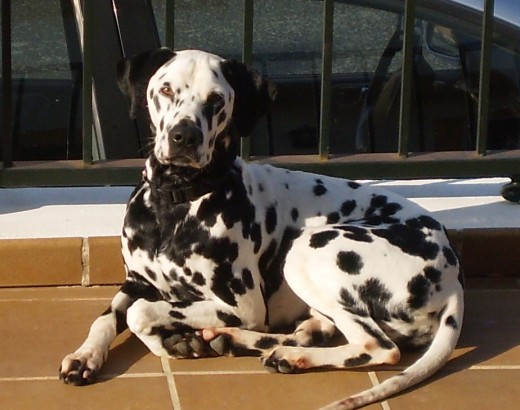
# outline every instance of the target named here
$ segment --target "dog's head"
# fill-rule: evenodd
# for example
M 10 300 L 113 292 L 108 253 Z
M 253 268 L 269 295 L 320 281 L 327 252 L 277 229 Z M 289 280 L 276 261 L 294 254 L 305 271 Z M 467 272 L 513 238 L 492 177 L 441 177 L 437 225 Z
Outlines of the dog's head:
M 140 106 L 147 106 L 154 136 L 154 155 L 161 164 L 201 169 L 210 163 L 216 148 L 228 150 L 235 149 L 237 136 L 247 136 L 252 132 L 257 122 L 266 112 L 275 94 L 275 88 L 253 69 L 237 61 L 223 59 L 215 55 L 201 51 L 189 50 L 174 52 L 166 48 L 161 48 L 120 61 L 117 68 L 119 87 L 131 100 L 131 116 L 135 116 Z

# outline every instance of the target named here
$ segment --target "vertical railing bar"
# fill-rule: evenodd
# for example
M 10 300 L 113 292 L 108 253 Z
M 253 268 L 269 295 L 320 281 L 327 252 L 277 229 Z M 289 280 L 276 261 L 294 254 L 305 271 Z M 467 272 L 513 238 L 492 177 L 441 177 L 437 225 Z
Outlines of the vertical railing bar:
M 328 159 L 330 150 L 329 148 L 331 115 L 331 93 L 332 89 L 331 85 L 332 69 L 333 45 L 333 33 L 334 11 L 334 0 L 324 0 L 323 19 L 322 54 L 321 84 L 320 107 L 319 155 L 320 159 L 324 160 Z
M 243 31 L 242 54 L 242 62 L 251 66 L 253 59 L 253 36 L 254 14 L 254 0 L 245 0 L 244 3 Z M 251 154 L 251 137 L 248 136 L 241 139 L 240 155 L 243 159 L 248 160 Z
M 407 157 L 409 152 L 409 144 L 411 129 L 411 111 L 412 97 L 413 75 L 413 53 L 414 41 L 415 19 L 415 0 L 406 0 L 404 8 L 404 26 L 403 49 L 403 61 L 401 77 L 399 130 L 398 153 L 400 157 Z
M 175 38 L 175 0 L 166 0 L 165 21 L 165 45 L 170 48 L 174 50 Z
M 3 96 L 2 103 L 3 107 L 2 112 L 3 119 L 2 142 L 3 168 L 7 168 L 12 167 L 13 161 L 13 140 L 12 117 L 12 73 L 11 16 L 11 0 L 2 0 L 2 16 L 1 20 L 2 24 L 2 88 Z
M 477 137 L 476 144 L 478 155 L 485 155 L 487 147 L 489 108 L 490 80 L 492 41 L 494 10 L 494 0 L 485 0 L 484 5 L 484 11 L 482 25 L 480 73 L 479 80 L 479 87 Z
M 83 82 L 82 86 L 83 90 L 82 100 L 83 106 L 82 119 L 83 141 L 83 162 L 86 166 L 92 164 L 93 140 L 93 100 L 92 95 L 93 89 L 92 72 L 92 41 L 93 19 L 93 12 L 94 2 L 90 1 L 83 1 L 83 8 Z

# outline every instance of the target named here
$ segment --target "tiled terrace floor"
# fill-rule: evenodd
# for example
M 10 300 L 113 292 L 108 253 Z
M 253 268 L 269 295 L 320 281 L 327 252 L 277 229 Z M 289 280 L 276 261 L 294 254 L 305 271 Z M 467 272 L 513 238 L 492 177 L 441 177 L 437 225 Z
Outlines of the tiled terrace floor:
M 67 386 L 58 381 L 57 370 L 62 357 L 75 349 L 82 341 L 92 320 L 106 308 L 116 287 L 96 287 L 0 289 L 0 408 L 5 409 L 163 409 L 201 410 L 314 409 L 336 399 L 357 392 L 391 376 L 398 368 L 375 368 L 368 371 L 335 371 L 293 375 L 267 374 L 256 358 L 222 358 L 191 360 L 162 360 L 150 354 L 139 340 L 125 332 L 116 340 L 98 383 L 84 387 Z M 516 282 L 499 283 L 495 280 L 491 283 L 470 283 L 466 298 L 466 316 L 462 336 L 455 354 L 446 367 L 432 379 L 416 388 L 386 402 L 366 407 L 370 409 L 497 409 L 506 410 L 518 408 L 520 399 L 520 288 Z M 401 367 L 413 360 L 413 355 L 405 355 Z

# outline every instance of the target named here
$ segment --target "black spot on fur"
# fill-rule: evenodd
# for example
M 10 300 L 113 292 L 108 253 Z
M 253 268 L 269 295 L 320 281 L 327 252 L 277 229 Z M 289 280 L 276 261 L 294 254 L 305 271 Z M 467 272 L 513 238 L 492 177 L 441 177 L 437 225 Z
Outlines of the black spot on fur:
M 377 321 L 381 320 L 386 321 L 390 320 L 391 316 L 388 310 L 388 303 L 391 298 L 391 294 L 385 286 L 377 279 L 371 278 L 366 281 L 358 288 L 358 292 L 360 299 L 368 308 L 371 317 Z
M 416 218 L 413 218 L 406 221 L 406 225 L 414 229 L 418 229 L 425 228 L 433 230 L 442 230 L 442 225 L 437 221 L 431 217 L 427 215 L 423 215 Z
M 242 272 L 242 280 L 247 289 L 254 289 L 254 280 L 252 274 L 250 270 L 246 268 L 244 268 Z
M 424 273 L 427 279 L 434 284 L 438 284 L 441 280 L 441 278 L 442 272 L 435 268 L 430 266 L 431 267 L 427 267 L 424 269 Z
M 155 282 L 157 280 L 157 276 L 156 273 L 149 268 L 147 267 L 145 267 L 145 271 L 148 276 L 151 280 Z
M 230 286 L 231 288 L 234 293 L 238 295 L 244 295 L 246 292 L 246 288 L 242 280 L 237 278 L 235 278 L 231 281 Z
M 340 292 L 340 297 L 339 301 L 343 308 L 345 310 L 350 313 L 359 317 L 367 317 L 368 313 L 366 309 L 360 304 L 358 299 L 354 298 L 350 292 L 346 288 L 342 288 Z
M 327 192 L 327 188 L 322 184 L 318 184 L 314 186 L 313 191 L 314 195 L 317 196 L 321 196 L 325 194 Z
M 369 354 L 363 353 L 358 356 L 347 359 L 344 361 L 344 365 L 346 368 L 357 367 L 365 365 L 370 362 L 372 358 Z
M 458 325 L 454 317 L 450 315 L 450 316 L 447 317 L 445 323 L 446 325 L 454 329 L 458 329 Z
M 413 309 L 418 309 L 424 306 L 429 298 L 430 286 L 430 281 L 423 275 L 419 274 L 412 278 L 408 284 L 407 288 L 410 294 L 408 301 L 408 305 Z
M 356 183 L 358 182 L 348 181 L 347 184 L 351 189 L 357 189 L 362 185 L 358 183 Z
M 369 243 L 373 242 L 373 238 L 369 235 L 369 231 L 365 228 L 356 226 L 348 225 L 337 225 L 333 227 L 345 231 L 343 236 L 348 239 L 360 242 L 365 242 Z
M 217 311 L 216 316 L 217 314 L 217 318 L 223 322 L 225 326 L 230 327 L 239 327 L 243 324 L 241 320 L 236 316 L 235 315 L 226 313 L 222 311 Z
M 192 302 L 204 300 L 204 296 L 203 293 L 190 283 L 188 283 L 185 277 L 180 277 L 176 283 L 170 287 L 170 293 L 178 300 L 187 300 Z
M 354 210 L 355 209 L 357 205 L 355 200 L 346 200 L 341 206 L 341 214 L 345 217 L 349 216 Z
M 141 298 L 150 301 L 157 301 L 163 298 L 162 297 L 158 290 L 152 285 L 141 275 L 134 271 L 128 271 L 128 278 L 123 284 L 120 291 L 124 293 L 134 300 Z
M 277 223 L 277 212 L 275 206 L 271 206 L 266 210 L 266 214 L 265 223 L 267 233 L 269 234 L 273 233 L 276 227 Z
M 146 252 L 149 258 L 153 258 L 159 245 L 160 231 L 155 210 L 146 206 L 143 197 L 146 191 L 139 186 L 131 196 L 135 199 L 129 203 L 125 217 L 124 226 L 132 229 L 134 233 L 131 239 L 128 240 L 128 248 L 131 254 L 138 248 Z M 182 213 L 180 216 L 182 219 Z
M 254 245 L 254 252 L 255 254 L 259 252 L 261 246 L 262 240 L 261 226 L 257 223 L 255 223 L 251 226 L 250 235 L 250 239 L 253 241 Z
M 169 312 L 169 315 L 173 318 L 181 320 L 186 318 L 184 314 L 183 313 L 178 311 L 173 310 Z
M 310 238 L 309 246 L 313 248 L 321 248 L 326 246 L 331 240 L 335 239 L 339 235 L 337 231 L 329 230 L 328 231 L 324 231 L 318 232 L 313 234 Z
M 337 256 L 337 265 L 341 270 L 350 274 L 359 274 L 364 264 L 360 255 L 353 251 L 340 251 Z
M 255 348 L 264 350 L 273 348 L 273 347 L 278 345 L 278 342 L 276 338 L 268 336 L 263 336 L 257 341 L 256 342 L 254 346 Z
M 193 283 L 194 283 L 200 286 L 204 286 L 206 284 L 206 280 L 203 275 L 199 272 L 195 272 L 193 275 L 192 279 Z
M 215 295 L 231 306 L 237 306 L 237 302 L 234 294 L 230 286 L 231 282 L 234 278 L 231 267 L 231 263 L 221 263 L 215 267 L 213 279 L 211 288 Z
M 375 235 L 385 239 L 393 245 L 400 248 L 404 252 L 411 255 L 420 257 L 426 260 L 435 259 L 439 251 L 439 247 L 437 244 L 427 241 L 426 235 L 419 229 L 408 225 L 396 224 L 384 229 L 375 229 L 371 232 Z
M 226 113 L 227 112 L 223 111 L 218 115 L 217 121 L 217 125 L 219 125 L 225 122 L 227 117 Z
M 372 328 L 371 326 L 360 319 L 355 319 L 354 321 L 361 326 L 366 333 L 376 339 L 380 347 L 387 350 L 393 349 L 395 346 L 393 342 L 381 331 L 377 329 Z
M 447 247 L 443 247 L 443 254 L 446 260 L 449 265 L 456 266 L 457 264 L 457 258 L 455 252 L 451 249 Z
M 291 213 L 291 217 L 294 222 L 296 222 L 299 216 L 299 213 L 297 208 L 292 208 Z
M 327 224 L 333 224 L 338 222 L 340 218 L 340 216 L 338 212 L 333 212 L 327 215 Z

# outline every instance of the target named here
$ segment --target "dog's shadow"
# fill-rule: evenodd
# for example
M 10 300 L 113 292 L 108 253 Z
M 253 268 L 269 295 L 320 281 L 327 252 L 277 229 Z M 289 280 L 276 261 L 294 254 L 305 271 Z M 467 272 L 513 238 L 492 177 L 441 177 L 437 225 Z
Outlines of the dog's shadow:
M 429 384 L 472 368 L 484 368 L 488 366 L 503 366 L 520 364 L 516 362 L 512 364 L 513 356 L 520 362 L 520 353 L 512 355 L 506 353 L 516 348 L 520 349 L 520 315 L 513 314 L 520 311 L 520 290 L 504 290 L 498 291 L 474 290 L 466 293 L 466 309 L 464 322 L 460 339 L 455 352 L 449 362 L 437 374 L 416 386 L 401 393 L 405 394 Z M 151 354 L 143 343 L 134 335 L 127 331 L 120 336 L 121 340 L 110 350 L 108 360 L 101 373 L 98 382 L 105 382 L 132 371 L 145 372 L 162 372 L 159 359 Z M 401 362 L 396 366 L 379 366 L 368 369 L 381 375 L 381 381 L 402 370 L 416 361 L 424 353 L 420 352 L 404 352 Z M 367 372 L 367 368 L 353 371 Z
M 136 371 L 140 373 L 147 372 L 162 372 L 159 358 L 153 355 L 143 343 L 133 334 L 127 331 L 117 337 L 122 339 L 116 339 L 116 344 L 110 349 L 107 361 L 104 365 L 96 381 L 98 383 L 106 382 L 122 375 Z
M 465 298 L 466 304 L 463 327 L 456 350 L 447 364 L 437 373 L 430 378 L 419 384 L 396 395 L 405 394 L 437 381 L 454 376 L 463 377 L 463 372 L 472 369 L 481 369 L 512 366 L 518 366 L 520 362 L 520 316 L 516 314 L 520 309 L 520 290 L 473 290 L 466 293 Z M 422 355 L 421 351 L 416 353 L 405 353 L 401 362 L 398 367 L 389 366 L 371 369 L 382 373 L 381 381 L 402 370 L 417 360 Z

